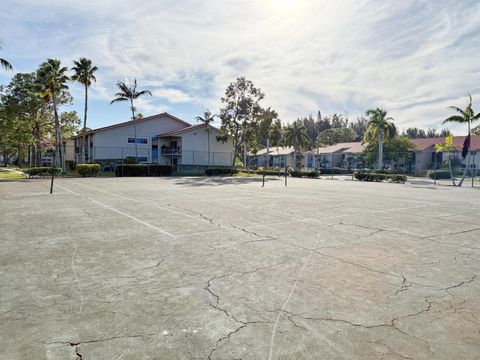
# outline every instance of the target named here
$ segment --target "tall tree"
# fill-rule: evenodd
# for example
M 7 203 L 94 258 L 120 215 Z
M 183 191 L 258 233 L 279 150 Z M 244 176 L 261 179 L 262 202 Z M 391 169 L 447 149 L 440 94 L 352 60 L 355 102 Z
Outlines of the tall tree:
M 402 136 L 408 137 L 410 139 L 425 138 L 428 136 L 427 135 L 424 129 L 419 128 L 415 127 L 412 127 L 408 128 L 402 132 Z
M 135 149 L 135 157 L 138 158 L 137 140 L 137 136 L 135 120 L 137 120 L 135 113 L 136 109 L 134 105 L 134 101 L 140 97 L 148 95 L 153 96 L 149 90 L 141 90 L 137 91 L 137 81 L 135 78 L 133 84 L 127 84 L 124 82 L 118 81 L 117 84 L 119 91 L 115 94 L 116 98 L 111 101 L 110 104 L 118 102 L 130 102 L 130 109 L 132 113 L 132 119 L 134 127 Z
M 50 115 L 51 106 L 38 96 L 35 86 L 37 79 L 36 73 L 17 73 L 6 87 L 1 99 L 2 103 L 8 106 L 12 113 L 19 122 L 20 127 L 16 130 L 24 133 L 29 138 L 24 145 L 33 145 L 31 157 L 33 160 L 33 166 L 41 166 L 41 152 L 44 138 L 49 130 L 48 125 L 51 121 L 52 116 Z
M 306 129 L 304 125 L 301 121 L 295 121 L 292 125 L 287 127 L 284 132 L 285 140 L 285 145 L 289 146 L 294 148 L 294 165 L 296 169 L 298 166 L 296 159 L 297 152 L 305 148 L 310 142 Z
M 462 158 L 464 159 L 468 157 L 464 172 L 458 186 L 461 186 L 469 169 L 471 156 L 469 152 L 471 135 L 471 124 L 476 121 L 480 119 L 480 113 L 475 114 L 472 105 L 472 96 L 468 95 L 469 100 L 468 104 L 464 110 L 460 108 L 455 106 L 451 106 L 448 108 L 453 110 L 457 113 L 449 117 L 443 121 L 443 124 L 448 123 L 452 123 L 467 124 L 467 135 L 464 142 L 462 152 Z
M 349 124 L 349 126 L 355 133 L 355 141 L 362 141 L 365 133 L 367 129 L 367 125 L 368 121 L 365 117 L 361 116 L 359 118 L 358 116 L 356 121 Z
M 223 106 L 220 111 L 222 138 L 231 137 L 233 142 L 234 148 L 233 167 L 240 152 L 240 147 L 243 142 L 244 154 L 244 166 L 246 166 L 246 152 L 249 141 L 254 141 L 255 134 L 254 127 L 260 119 L 261 111 L 260 101 L 264 98 L 264 94 L 260 89 L 256 88 L 252 82 L 244 77 L 239 77 L 227 87 L 224 97 L 221 99 Z
M 81 83 L 84 87 L 85 92 L 84 103 L 83 135 L 84 159 L 85 162 L 88 162 L 88 147 L 86 143 L 87 116 L 88 104 L 88 88 L 91 86 L 92 82 L 96 82 L 95 72 L 97 71 L 97 67 L 92 65 L 92 61 L 86 58 L 81 58 L 77 61 L 73 61 L 74 65 L 72 68 L 74 75 L 70 78 L 74 81 Z
M 318 135 L 316 143 L 319 143 L 327 145 L 331 145 L 343 142 L 351 142 L 355 141 L 356 137 L 355 131 L 350 128 L 346 127 L 340 127 L 328 129 L 322 132 Z
M 385 110 L 378 108 L 375 109 L 370 109 L 366 111 L 366 114 L 369 118 L 367 125 L 367 131 L 364 136 L 363 143 L 372 143 L 377 141 L 378 145 L 378 158 L 377 169 L 380 170 L 383 168 L 383 143 L 389 140 L 396 135 L 396 128 L 393 122 L 393 117 L 387 117 L 387 113 Z
M 265 141 L 267 150 L 266 159 L 267 163 L 266 166 L 268 167 L 270 162 L 269 161 L 269 152 L 271 137 L 270 138 L 271 132 L 271 127 L 274 122 L 278 117 L 277 111 L 272 110 L 269 106 L 269 108 L 263 110 L 260 116 L 258 136 L 259 143 Z
M 1 67 L 7 70 L 13 70 L 13 68 L 11 64 L 5 59 L 4 58 L 0 58 L 0 67 Z M 3 47 L 3 43 L 1 39 L 0 40 L 0 49 L 4 48 Z
M 37 83 L 39 94 L 47 103 L 51 103 L 53 109 L 54 121 L 56 150 L 54 154 L 54 166 L 56 166 L 56 155 L 59 154 L 59 158 L 62 171 L 64 171 L 64 155 L 62 149 L 62 143 L 60 123 L 60 119 L 58 113 L 58 107 L 59 99 L 62 95 L 62 92 L 68 91 L 67 81 L 70 80 L 66 73 L 67 73 L 68 69 L 62 66 L 60 60 L 54 59 L 48 59 L 43 63 L 42 63 L 37 71 Z M 53 177 L 54 171 L 52 171 L 51 193 L 53 189 Z
M 210 123 L 212 123 L 217 115 L 213 114 L 207 109 L 204 113 L 203 116 L 204 117 L 200 116 L 195 117 L 196 121 L 200 122 L 206 125 L 207 139 L 207 146 L 208 166 L 210 166 Z

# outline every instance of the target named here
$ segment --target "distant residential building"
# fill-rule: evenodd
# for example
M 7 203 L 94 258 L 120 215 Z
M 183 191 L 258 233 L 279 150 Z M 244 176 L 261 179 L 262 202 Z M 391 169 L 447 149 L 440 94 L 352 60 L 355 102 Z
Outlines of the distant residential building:
M 435 153 L 435 144 L 445 144 L 445 137 L 416 139 L 412 140 L 416 146 L 415 159 L 415 170 L 417 171 L 421 170 L 432 169 L 436 163 L 438 168 L 443 162 L 447 161 L 451 157 L 456 157 L 460 159 L 465 166 L 468 159 L 462 159 L 461 154 L 463 146 L 466 136 L 453 136 L 453 146 L 455 146 L 456 150 L 444 153 L 443 152 Z M 470 151 L 476 154 L 470 159 L 471 163 L 470 165 L 478 169 L 480 166 L 480 136 L 471 136 L 470 143 Z
M 330 146 L 313 149 L 305 152 L 306 167 L 311 168 L 327 168 L 338 167 L 355 169 L 364 167 L 362 156 L 366 146 L 361 144 L 361 142 L 349 142 L 347 143 L 340 143 Z M 415 139 L 411 141 L 415 144 L 415 151 L 411 153 L 411 158 L 413 169 L 416 173 L 426 170 L 434 168 L 435 164 L 439 167 L 451 157 L 458 157 L 465 166 L 468 159 L 462 159 L 461 156 L 462 147 L 466 137 L 464 136 L 453 136 L 453 144 L 457 149 L 446 153 L 435 153 L 435 144 L 445 144 L 445 137 Z M 478 169 L 480 166 L 480 136 L 471 136 L 471 140 L 470 151 L 475 152 L 475 156 L 471 158 L 471 165 Z
M 294 147 L 269 147 L 268 157 L 267 154 L 267 149 L 265 148 L 260 150 L 255 154 L 250 154 L 249 159 L 249 165 L 253 167 L 270 167 L 275 168 L 294 167 Z M 303 157 L 303 153 L 297 151 L 297 158 Z
M 346 143 L 340 143 L 324 147 L 313 149 L 305 153 L 306 163 L 308 168 L 320 168 L 343 167 L 346 161 L 350 162 L 355 161 L 355 155 L 362 154 L 366 146 L 361 144 L 361 142 L 348 142 Z M 361 159 L 356 161 L 360 163 Z

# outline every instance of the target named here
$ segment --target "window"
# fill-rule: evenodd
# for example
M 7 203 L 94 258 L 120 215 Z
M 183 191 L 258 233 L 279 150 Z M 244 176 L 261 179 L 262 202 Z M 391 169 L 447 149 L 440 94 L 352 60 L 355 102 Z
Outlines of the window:
M 131 144 L 148 144 L 148 139 L 146 138 L 141 138 L 129 137 L 128 139 L 128 143 Z

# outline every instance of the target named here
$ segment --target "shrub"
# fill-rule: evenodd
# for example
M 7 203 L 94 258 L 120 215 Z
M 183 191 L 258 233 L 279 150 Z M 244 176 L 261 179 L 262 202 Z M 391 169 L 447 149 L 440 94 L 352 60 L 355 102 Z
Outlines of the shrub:
M 300 177 L 298 178 L 304 177 L 317 178 L 320 176 L 320 172 L 315 170 L 311 171 L 305 171 L 299 170 L 289 169 L 289 172 L 290 176 L 295 177 Z
M 205 170 L 205 175 L 208 176 L 230 176 L 235 174 L 239 171 L 238 170 L 231 168 L 209 168 Z
M 340 174 L 350 174 L 350 176 L 353 172 L 353 170 L 338 168 L 323 168 L 322 167 L 321 172 L 323 175 Z
M 122 165 L 117 165 L 115 168 L 115 176 L 119 177 L 126 176 L 124 177 L 147 176 L 172 176 L 172 170 L 171 166 L 165 165 L 151 164 L 153 165 L 145 164 L 124 164 Z
M 138 164 L 139 162 L 138 158 L 132 156 L 128 156 L 123 159 L 123 164 L 129 165 L 134 164 Z
M 408 178 L 404 175 L 400 174 L 393 174 L 371 173 L 363 173 L 358 172 L 354 173 L 355 178 L 360 181 L 375 182 L 381 182 L 385 180 L 388 181 L 398 183 L 405 183 L 407 179 Z
M 429 170 L 427 174 L 428 177 L 432 179 L 449 179 L 451 178 L 451 174 L 449 170 L 437 170 L 435 176 L 435 171 L 433 170 Z
M 51 167 L 38 167 L 34 168 L 29 168 L 24 170 L 24 172 L 31 176 L 51 176 L 53 168 Z M 61 173 L 61 168 L 55 168 L 55 175 L 60 175 Z
M 79 175 L 83 177 L 89 177 L 96 176 L 98 173 L 100 169 L 100 165 L 98 164 L 77 164 L 76 169 Z

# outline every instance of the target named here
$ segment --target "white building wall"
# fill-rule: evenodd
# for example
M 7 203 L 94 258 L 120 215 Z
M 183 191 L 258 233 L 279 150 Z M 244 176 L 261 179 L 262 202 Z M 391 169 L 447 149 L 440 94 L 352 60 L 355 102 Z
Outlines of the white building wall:
M 184 165 L 208 165 L 208 134 L 205 127 L 201 127 L 199 128 L 195 128 L 187 132 L 180 134 L 182 147 L 182 158 L 181 163 Z M 225 142 L 218 141 L 217 138 L 219 131 L 213 128 L 210 128 L 210 166 L 232 166 L 233 146 L 233 141 L 230 139 Z
M 135 144 L 127 142 L 129 137 L 134 137 L 135 131 L 133 122 L 114 128 L 96 132 L 94 138 L 94 152 L 93 157 L 98 160 L 105 159 L 118 159 L 129 156 L 135 156 Z M 167 116 L 159 116 L 149 120 L 141 121 L 135 123 L 137 138 L 147 138 L 147 144 L 137 144 L 138 157 L 147 157 L 149 162 L 151 161 L 152 138 L 159 134 L 184 128 L 186 125 Z

